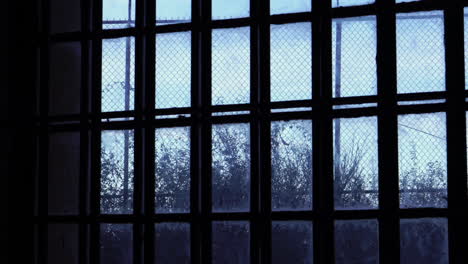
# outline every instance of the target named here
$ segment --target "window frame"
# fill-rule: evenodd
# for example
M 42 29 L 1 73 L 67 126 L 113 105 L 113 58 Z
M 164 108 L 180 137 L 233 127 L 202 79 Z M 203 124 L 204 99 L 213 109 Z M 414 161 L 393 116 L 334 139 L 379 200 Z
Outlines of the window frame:
M 193 263 L 211 263 L 211 222 L 216 221 L 250 221 L 250 263 L 271 263 L 271 221 L 297 220 L 313 222 L 313 263 L 334 263 L 334 220 L 377 219 L 379 224 L 379 263 L 400 263 L 399 219 L 408 218 L 441 217 L 448 219 L 449 263 L 468 263 L 468 253 L 465 249 L 468 237 L 467 157 L 466 150 L 466 116 L 468 91 L 465 91 L 464 44 L 464 9 L 468 4 L 466 0 L 412 2 L 396 4 L 394 0 L 376 0 L 375 4 L 359 6 L 332 8 L 331 1 L 312 1 L 312 12 L 271 15 L 269 0 L 250 0 L 250 17 L 222 20 L 211 20 L 211 1 L 192 0 L 192 19 L 190 23 L 156 26 L 156 5 L 154 0 L 136 0 L 136 19 L 134 28 L 102 30 L 102 1 L 83 0 L 81 8 L 81 32 L 50 34 L 50 24 L 43 22 L 39 34 L 46 39 L 40 42 L 40 93 L 36 132 L 39 139 L 37 209 L 33 223 L 38 225 L 37 241 L 39 263 L 47 263 L 47 224 L 52 223 L 73 223 L 79 226 L 79 263 L 99 263 L 99 224 L 104 223 L 133 223 L 133 263 L 154 263 L 154 224 L 162 222 L 188 222 L 191 226 L 191 259 Z M 443 112 L 447 114 L 447 176 L 448 208 L 399 209 L 397 117 L 402 114 Z M 378 120 L 378 162 L 379 208 L 372 210 L 334 210 L 333 182 L 333 119 L 338 118 L 376 116 Z M 446 91 L 405 94 L 397 94 L 396 35 L 396 13 L 442 10 L 444 14 Z M 271 158 L 270 125 L 272 121 L 295 119 L 312 120 L 313 172 L 313 209 L 309 211 L 271 211 Z M 377 28 L 377 95 L 332 98 L 332 19 L 363 16 L 375 15 Z M 229 123 L 250 123 L 251 169 L 250 211 L 243 213 L 211 213 L 211 125 Z M 270 25 L 311 21 L 312 41 L 312 100 L 270 102 Z M 190 214 L 155 214 L 154 140 L 156 128 L 190 126 L 191 173 Z M 211 29 L 250 26 L 250 104 L 211 106 Z M 135 142 L 134 211 L 129 215 L 106 215 L 100 213 L 100 172 L 101 130 L 133 129 Z M 191 31 L 191 107 L 177 109 L 155 109 L 155 37 L 157 33 Z M 48 138 L 50 131 L 80 131 L 80 157 L 79 214 L 71 216 L 49 215 L 47 207 L 47 164 Z M 101 113 L 101 87 L 102 39 L 135 36 L 135 110 Z M 50 47 L 52 43 L 78 41 L 81 45 L 81 88 L 80 114 L 74 115 L 50 116 L 48 82 Z M 414 105 L 398 105 L 399 101 L 446 99 L 444 103 Z M 332 109 L 337 105 L 370 103 L 377 103 L 376 107 L 348 109 Z M 272 113 L 272 109 L 292 108 L 311 107 L 310 111 Z M 212 116 L 213 112 L 250 111 L 250 115 Z M 191 118 L 177 119 L 156 119 L 155 115 L 167 115 L 190 114 Z M 42 18 L 48 18 L 50 4 L 48 0 L 42 0 Z M 112 121 L 113 118 L 134 118 L 126 121 Z

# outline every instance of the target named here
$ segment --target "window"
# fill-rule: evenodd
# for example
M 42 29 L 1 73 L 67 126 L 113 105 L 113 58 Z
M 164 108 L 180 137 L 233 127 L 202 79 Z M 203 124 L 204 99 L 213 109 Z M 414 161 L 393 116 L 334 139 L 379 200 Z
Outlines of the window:
M 40 43 L 40 110 L 38 116 L 38 179 L 35 223 L 38 263 L 253 263 L 458 263 L 468 260 L 466 226 L 468 219 L 466 125 L 468 109 L 465 90 L 466 8 L 460 3 L 428 1 L 348 0 L 313 1 L 251 0 L 118 0 L 76 1 L 75 15 L 50 19 L 51 28 L 44 22 L 40 31 L 47 41 Z M 47 1 L 42 12 L 44 17 L 61 7 L 60 1 Z

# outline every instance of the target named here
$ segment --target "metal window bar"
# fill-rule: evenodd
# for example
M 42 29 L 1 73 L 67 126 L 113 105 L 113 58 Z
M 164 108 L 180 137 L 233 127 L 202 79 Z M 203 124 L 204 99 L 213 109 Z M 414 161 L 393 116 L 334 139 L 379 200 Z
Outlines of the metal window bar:
M 270 224 L 278 213 L 271 212 L 270 203 L 270 180 L 271 171 L 261 166 L 270 163 L 268 154 L 271 150 L 269 146 L 269 121 L 276 116 L 282 120 L 294 115 L 269 114 L 272 105 L 269 101 L 269 56 L 268 52 L 270 16 L 268 1 L 257 2 L 251 1 L 252 12 L 258 3 L 257 11 L 252 13 L 253 20 L 248 20 L 251 25 L 252 69 L 258 67 L 252 74 L 258 73 L 259 91 L 258 101 L 255 100 L 254 81 L 252 81 L 252 107 L 253 111 L 248 119 L 252 121 L 252 148 L 259 148 L 258 158 L 252 158 L 252 168 L 258 167 L 260 179 L 252 178 L 252 192 L 257 192 L 261 206 L 260 215 L 255 212 L 254 201 L 251 206 L 252 211 L 239 219 L 250 219 L 252 226 L 263 227 L 260 231 L 252 233 L 252 263 L 256 263 L 260 259 L 262 263 L 270 263 Z M 458 46 L 463 39 L 459 32 L 446 34 L 447 67 L 452 67 L 454 71 L 447 70 L 447 92 L 442 92 L 442 97 L 447 98 L 448 126 L 448 147 L 448 155 L 457 157 L 457 149 L 463 153 L 458 159 L 449 159 L 448 189 L 449 197 L 449 209 L 428 209 L 422 214 L 405 209 L 405 217 L 418 216 L 430 216 L 439 211 L 448 212 L 450 236 L 450 263 L 464 263 L 467 254 L 462 250 L 467 228 L 462 224 L 467 219 L 466 210 L 466 142 L 464 129 L 454 129 L 465 122 L 464 116 L 463 81 L 458 76 L 463 76 L 460 49 L 452 52 L 451 48 Z M 224 20 L 210 25 L 211 13 L 205 1 L 193 0 L 191 29 L 193 38 L 192 47 L 192 102 L 192 158 L 199 153 L 209 154 L 211 138 L 205 135 L 202 141 L 202 131 L 208 132 L 212 122 L 202 117 L 209 115 L 214 109 L 209 106 L 211 99 L 207 90 L 196 79 L 206 84 L 210 68 L 207 59 L 210 55 L 208 36 L 211 31 L 209 27 L 224 27 L 235 26 L 238 20 Z M 393 34 L 388 35 L 382 34 L 384 28 L 393 27 L 395 6 L 387 1 L 377 1 L 371 14 L 377 15 L 379 92 L 376 99 L 379 103 L 379 138 L 388 137 L 390 141 L 396 141 L 396 94 L 387 92 L 395 89 L 395 62 L 386 64 L 395 52 Z M 399 263 L 399 258 L 397 253 L 399 247 L 397 234 L 399 214 L 395 214 L 398 210 L 398 195 L 395 146 L 386 141 L 379 141 L 379 154 L 382 160 L 392 160 L 389 169 L 380 164 L 380 192 L 381 208 L 377 209 L 380 223 L 380 255 L 381 263 Z M 200 167 L 205 173 L 209 171 L 210 163 L 208 159 L 192 160 L 192 207 L 190 215 L 192 226 L 192 249 L 200 248 L 191 252 L 193 263 L 200 263 L 200 251 L 203 261 L 209 263 L 211 259 L 210 227 L 211 219 L 238 219 L 236 214 L 217 214 L 210 212 L 209 182 L 201 181 Z M 334 13 L 344 17 L 360 15 L 368 11 L 367 7 L 339 8 L 339 13 L 332 9 L 323 1 L 313 1 L 312 23 L 314 38 L 322 36 L 324 41 L 313 41 L 313 61 L 314 69 L 325 67 L 320 71 L 314 70 L 313 100 L 305 102 L 311 104 L 324 96 L 321 86 L 330 88 L 331 78 L 329 74 L 331 61 L 329 46 L 330 39 L 318 31 L 330 23 Z M 333 219 L 327 212 L 331 211 L 330 195 L 314 187 L 314 199 L 316 205 L 312 214 L 304 213 L 281 212 L 281 218 L 290 220 L 302 217 L 314 221 L 315 260 L 319 263 L 333 263 Z M 91 198 L 91 217 L 87 218 L 85 179 L 80 184 L 80 215 L 77 222 L 83 224 L 80 228 L 81 253 L 91 246 L 92 261 L 98 261 L 98 225 L 103 218 L 108 221 L 120 219 L 131 222 L 136 219 L 131 216 L 100 218 L 96 205 L 101 198 L 96 191 L 96 186 L 99 175 L 93 158 L 92 189 L 94 194 Z M 82 139 L 86 139 L 91 127 L 91 139 L 92 158 L 99 154 L 100 118 L 100 93 L 96 92 L 99 67 L 93 67 L 94 89 L 91 103 L 93 116 L 87 113 L 88 102 L 82 101 L 80 120 L 82 130 Z M 133 128 L 145 128 L 146 133 L 154 129 L 155 122 L 162 126 L 168 126 L 171 121 L 154 121 L 154 110 L 149 110 L 153 105 L 151 98 L 152 81 L 145 85 L 146 111 L 129 111 L 130 92 L 128 42 L 126 42 L 125 107 L 126 112 L 122 117 L 144 117 L 148 122 L 137 121 L 129 125 Z M 460 20 L 464 16 L 462 10 L 467 3 L 460 1 L 453 5 L 445 4 L 435 5 L 423 2 L 397 5 L 397 12 L 446 9 L 446 31 L 451 24 L 461 29 Z M 93 26 L 94 30 L 91 34 L 75 35 L 83 44 L 83 50 L 88 50 L 88 40 L 93 40 L 93 66 L 101 55 L 99 40 L 107 37 L 100 32 L 100 11 L 102 5 L 98 4 L 94 7 Z M 41 153 L 46 153 L 47 127 L 51 124 L 53 119 L 47 115 L 47 75 L 47 60 L 43 60 L 42 68 L 41 101 L 41 123 L 42 127 L 41 142 Z M 40 212 L 36 222 L 41 224 L 39 233 L 42 241 L 46 242 L 47 224 L 55 216 L 48 216 L 46 206 L 47 188 L 43 183 L 40 187 Z M 324 126 L 331 124 L 327 112 L 331 111 L 330 102 L 326 101 L 317 103 L 318 108 L 309 115 L 305 113 L 304 118 L 318 117 L 319 125 L 313 128 L 326 134 Z M 321 168 L 320 159 L 316 159 L 314 170 L 314 181 L 319 181 L 317 185 L 329 190 L 333 183 L 327 180 L 326 168 Z M 178 220 L 177 216 L 155 216 L 152 208 L 146 207 L 142 219 L 148 232 L 155 219 Z M 314 145 L 316 154 L 331 153 L 329 147 L 318 144 L 320 134 L 314 132 Z M 410 106 L 398 108 L 406 112 L 431 112 L 440 110 L 430 106 L 425 108 Z M 87 32 L 90 6 L 84 4 L 82 15 L 83 27 Z M 151 188 L 151 171 L 145 171 L 146 196 Z M 149 23 L 156 20 L 150 17 L 146 23 L 150 30 L 144 34 L 150 35 L 157 32 L 157 27 Z M 83 54 L 83 79 L 87 78 L 90 67 Z M 41 180 L 47 175 L 46 162 L 45 157 L 41 162 Z M 90 242 L 86 239 L 86 223 L 92 223 Z M 154 137 L 146 136 L 139 145 L 151 144 Z M 359 216 L 359 212 L 340 212 L 347 218 L 353 219 L 353 213 Z M 81 140 L 81 151 L 86 152 L 88 140 Z M 152 171 L 151 159 L 145 159 L 145 168 Z M 196 202 L 201 196 L 203 201 L 201 215 Z M 145 12 L 154 18 L 154 9 L 149 5 Z M 221 123 L 233 120 L 231 116 L 217 118 Z M 154 155 L 154 148 L 144 151 L 148 158 Z M 46 56 L 48 43 L 42 43 L 42 52 Z M 357 115 L 376 115 L 357 109 Z M 464 171 L 463 177 L 455 177 L 453 171 Z M 146 206 L 155 200 L 145 196 Z M 124 31 L 123 36 L 133 36 L 133 31 Z M 151 258 L 148 253 L 145 258 L 145 263 L 151 263 Z M 87 88 L 83 81 L 82 94 L 86 95 Z M 295 17 L 293 15 L 279 16 L 286 20 Z M 137 22 L 137 32 L 143 29 L 143 25 Z M 144 79 L 151 80 L 154 71 L 147 71 L 151 73 Z M 151 241 L 152 237 L 145 233 L 145 241 Z M 46 243 L 41 243 L 40 251 L 44 252 Z M 257 248 L 261 248 L 259 258 L 255 257 Z M 47 256 L 42 253 L 42 263 L 46 263 Z M 147 44 L 153 44 L 155 39 L 148 38 Z M 135 75 L 141 74 L 144 69 L 140 67 Z M 103 23 L 122 23 L 118 21 L 103 21 Z M 198 14 L 200 5 L 203 9 L 202 16 Z M 322 246 L 317 243 L 318 239 L 324 239 Z M 319 12 L 330 10 L 332 15 Z M 384 129 L 390 126 L 391 135 Z M 252 56 L 259 49 L 259 57 Z M 362 99 L 357 98 L 349 103 L 358 102 Z M 143 6 L 136 15 L 142 15 Z M 326 52 L 323 57 L 317 55 L 322 52 Z M 130 18 L 126 23 L 135 23 Z M 44 11 L 44 17 L 48 17 L 48 12 Z M 60 41 L 59 37 L 49 41 Z M 82 159 L 88 156 L 82 152 Z M 136 249 L 135 256 L 141 254 Z M 42 29 L 47 36 L 48 30 Z M 124 156 L 128 159 L 128 150 Z M 426 95 L 421 93 L 419 99 Z M 88 120 L 92 125 L 88 127 Z M 84 170 L 81 175 L 86 176 Z

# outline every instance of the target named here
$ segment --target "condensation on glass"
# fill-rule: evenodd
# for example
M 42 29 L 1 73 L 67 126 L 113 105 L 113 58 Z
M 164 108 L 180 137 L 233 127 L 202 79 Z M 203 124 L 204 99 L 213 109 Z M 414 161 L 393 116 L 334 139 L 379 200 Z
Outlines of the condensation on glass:
M 80 173 L 80 132 L 64 132 L 62 133 L 54 133 L 49 135 L 48 165 L 48 213 L 51 215 L 74 215 L 78 214 L 79 202 L 78 193 Z
M 156 108 L 160 109 L 169 108 L 173 108 L 190 107 L 191 103 L 191 32 L 180 32 L 176 33 L 156 34 L 156 67 L 155 79 L 156 101 Z
M 134 27 L 135 25 L 135 12 L 136 0 L 102 0 L 102 10 L 103 8 L 102 27 L 104 29 L 118 29 Z
M 271 25 L 271 37 L 270 41 L 271 47 L 270 53 L 271 97 L 271 101 L 280 101 L 303 100 L 311 99 L 312 95 L 312 28 L 311 23 L 292 23 L 294 24 L 276 25 Z
M 191 22 L 191 0 L 156 0 L 156 25 L 163 25 L 181 23 L 187 23 Z
M 302 221 L 273 221 L 272 226 L 271 240 L 272 246 L 272 264 L 285 264 L 294 263 L 313 264 L 313 233 L 312 222 Z
M 361 118 L 347 118 L 335 119 L 333 123 L 333 132 L 334 140 L 333 144 L 334 150 L 334 201 L 336 209 L 374 209 L 378 207 L 378 142 L 377 117 L 363 117 Z
M 398 121 L 399 185 L 400 187 L 400 208 L 435 207 L 439 208 L 447 206 L 447 149 L 446 126 L 446 115 L 443 113 L 432 113 L 430 114 L 415 114 L 399 116 Z
M 445 90 L 445 57 L 444 34 L 444 17 L 442 11 L 433 11 L 431 12 L 425 12 L 397 14 L 396 21 L 397 55 L 397 87 L 398 93 L 407 93 L 430 92 L 441 91 Z
M 426 263 L 449 263 L 448 242 L 448 232 L 447 219 L 441 218 L 424 218 L 422 219 L 404 219 L 400 220 L 400 263 L 403 264 Z
M 280 121 L 272 122 L 271 129 L 271 161 L 272 165 L 271 200 L 272 210 L 276 211 L 293 210 L 308 210 L 312 209 L 312 120 L 295 120 L 293 121 Z
M 53 115 L 79 114 L 80 110 L 81 88 L 81 42 L 65 42 L 52 44 L 50 48 L 49 89 L 49 114 Z
M 369 264 L 379 264 L 379 243 L 378 224 L 377 220 L 340 220 L 335 222 L 335 263 L 338 264 L 356 263 Z
M 78 224 L 48 224 L 47 229 L 47 264 L 61 264 L 65 263 L 74 264 L 78 264 L 79 259 L 78 244 L 79 241 L 78 236 Z
M 270 14 L 272 15 L 279 14 L 294 13 L 305 12 L 309 12 L 312 10 L 311 1 L 309 0 L 270 0 Z
M 100 224 L 100 255 L 100 263 L 105 264 L 111 263 L 114 264 L 126 264 L 133 263 L 133 224 L 119 224 L 107 223 L 105 224 Z
M 212 264 L 236 264 L 243 263 L 247 264 L 250 263 L 250 227 L 249 222 L 243 221 L 217 221 L 212 223 Z
M 249 211 L 250 205 L 250 168 L 251 164 L 250 153 L 250 129 L 249 124 L 223 124 L 221 125 L 213 125 L 212 134 L 212 210 L 218 212 L 228 212 Z
M 134 134 L 133 130 L 111 130 L 103 131 L 101 135 L 101 167 L 100 194 L 101 198 L 100 205 L 100 211 L 104 214 L 131 214 L 133 211 L 133 194 L 134 188 L 133 184 L 134 174 Z
M 156 263 L 167 264 L 183 264 L 191 262 L 190 254 L 190 224 L 186 223 L 159 223 L 155 225 L 155 248 L 154 255 Z
M 124 38 L 106 39 L 102 40 L 102 50 L 101 103 L 101 108 L 103 112 L 125 111 L 134 110 L 135 74 L 135 42 L 134 37 L 126 37 Z
M 176 127 L 174 128 L 160 128 L 156 129 L 155 148 L 155 157 L 156 161 L 155 165 L 156 171 L 155 173 L 156 197 L 155 203 L 156 207 L 156 213 L 186 213 L 190 211 L 190 129 L 187 127 Z
M 332 0 L 332 7 L 339 7 L 352 6 L 363 5 L 372 4 L 376 1 L 374 0 Z
M 376 20 L 375 16 L 368 16 L 364 17 L 358 17 L 339 19 L 334 19 L 332 26 L 332 77 L 333 97 L 363 96 L 368 95 L 376 95 L 377 91 L 376 38 Z
M 250 28 L 246 27 L 241 28 L 217 29 L 212 30 L 212 66 L 211 70 L 212 80 L 212 105 L 237 104 L 250 103 Z
M 248 17 L 250 16 L 250 0 L 239 0 L 235 1 L 227 0 L 212 0 L 212 19 L 215 20 L 228 19 Z

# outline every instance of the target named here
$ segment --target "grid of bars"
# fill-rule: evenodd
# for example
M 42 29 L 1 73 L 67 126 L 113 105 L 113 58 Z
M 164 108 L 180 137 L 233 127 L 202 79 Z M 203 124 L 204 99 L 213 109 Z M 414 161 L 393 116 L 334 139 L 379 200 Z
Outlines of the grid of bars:
M 250 230 L 248 254 L 252 263 L 272 263 L 276 249 L 271 247 L 276 235 L 291 222 L 300 221 L 304 227 L 312 224 L 313 250 L 313 263 L 333 263 L 347 257 L 335 253 L 335 239 L 343 225 L 342 220 L 378 220 L 379 263 L 400 263 L 400 219 L 421 218 L 444 218 L 448 220 L 449 263 L 467 263 L 468 257 L 465 248 L 467 237 L 467 200 L 465 102 L 463 7 L 468 4 L 464 1 L 419 2 L 394 5 L 393 1 L 379 0 L 371 5 L 333 9 L 328 1 L 312 1 L 312 12 L 270 16 L 268 0 L 250 1 L 250 17 L 215 21 L 211 21 L 211 2 L 201 0 L 192 0 L 192 23 L 155 26 L 155 1 L 137 0 L 135 28 L 102 31 L 102 2 L 82 0 L 81 19 L 82 32 L 54 35 L 41 46 L 41 58 L 48 58 L 48 47 L 52 42 L 77 41 L 81 43 L 82 77 L 79 115 L 48 116 L 48 59 L 41 60 L 40 125 L 38 129 L 39 143 L 39 173 L 38 210 L 35 222 L 38 226 L 38 263 L 48 263 L 47 244 L 48 223 L 78 223 L 76 233 L 78 263 L 100 263 L 100 229 L 107 228 L 109 223 L 121 223 L 132 230 L 133 236 L 130 253 L 134 263 L 158 263 L 158 254 L 153 253 L 157 231 L 156 223 L 182 222 L 190 224 L 190 258 L 192 263 L 210 263 L 216 260 L 211 241 L 217 239 L 213 231 L 226 229 L 223 223 L 234 220 L 242 228 Z M 442 208 L 400 209 L 398 178 L 398 115 L 429 113 L 446 112 L 447 132 L 447 180 L 448 206 Z M 377 116 L 378 132 L 378 210 L 334 210 L 333 147 L 333 120 L 337 118 Z M 396 13 L 443 10 L 445 34 L 446 92 L 397 94 Z M 312 210 L 276 211 L 272 208 L 272 152 L 270 139 L 273 121 L 296 120 L 312 120 Z M 375 15 L 377 30 L 377 95 L 333 98 L 332 57 L 332 18 L 343 18 Z M 233 123 L 249 124 L 251 158 L 249 212 L 212 212 L 212 126 Z M 311 50 L 312 66 L 311 100 L 299 100 L 286 102 L 271 102 L 270 85 L 270 25 L 295 22 L 311 22 L 312 42 Z M 190 126 L 190 213 L 155 213 L 156 187 L 154 171 L 156 128 Z M 211 80 L 212 28 L 250 27 L 250 104 L 212 106 Z M 191 31 L 191 108 L 155 109 L 155 33 Z M 134 147 L 133 214 L 101 214 L 101 133 L 110 130 L 133 130 Z M 49 215 L 47 177 L 49 169 L 47 163 L 48 137 L 50 131 L 80 131 L 80 168 L 78 206 L 79 215 Z M 135 72 L 134 111 L 101 112 L 101 85 L 102 43 L 106 38 L 135 37 Z M 396 103 L 426 99 L 444 99 L 444 103 L 403 105 Z M 378 103 L 368 108 L 334 109 L 334 105 Z M 312 107 L 311 111 L 273 113 L 272 109 Z M 154 115 L 175 115 L 190 114 L 190 118 L 160 119 Z M 249 114 L 219 115 L 214 113 L 249 110 Z M 44 17 L 48 17 L 48 1 L 43 1 Z M 49 27 L 45 22 L 41 32 L 48 35 Z

